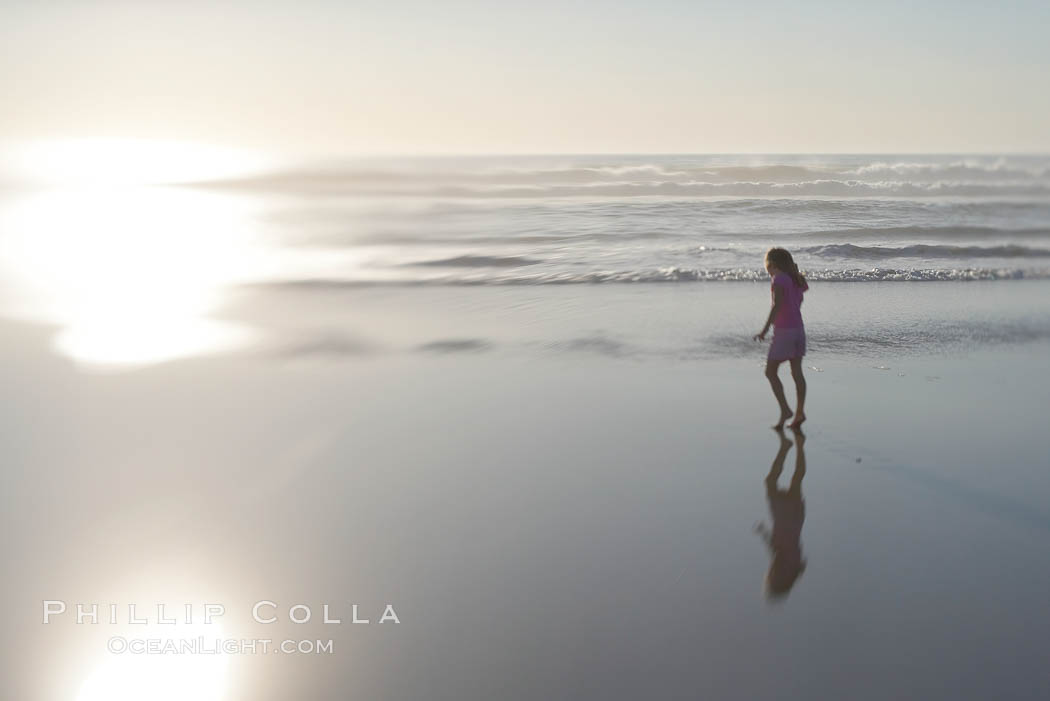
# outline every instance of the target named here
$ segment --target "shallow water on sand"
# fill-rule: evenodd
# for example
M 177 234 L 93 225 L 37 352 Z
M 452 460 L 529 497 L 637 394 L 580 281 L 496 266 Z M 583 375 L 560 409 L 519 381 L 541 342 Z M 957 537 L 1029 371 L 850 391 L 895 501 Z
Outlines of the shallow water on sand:
M 363 288 L 334 285 L 277 285 L 248 291 L 224 313 L 224 318 L 260 329 L 266 349 L 300 358 L 362 357 L 410 352 L 492 352 L 503 355 L 604 355 L 636 359 L 701 361 L 722 358 L 765 359 L 766 345 L 751 340 L 766 318 L 770 296 L 768 281 L 761 283 L 716 283 L 676 286 L 665 285 L 461 288 Z M 861 285 L 813 283 L 802 306 L 811 363 L 843 359 L 870 359 L 965 353 L 969 350 L 1025 344 L 1050 338 L 1050 282 L 1039 280 L 917 284 L 875 283 Z

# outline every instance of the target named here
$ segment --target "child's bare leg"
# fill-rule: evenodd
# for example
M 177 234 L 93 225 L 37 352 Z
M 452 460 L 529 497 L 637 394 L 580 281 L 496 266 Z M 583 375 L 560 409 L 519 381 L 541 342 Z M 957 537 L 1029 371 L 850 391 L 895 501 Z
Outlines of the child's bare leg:
M 797 428 L 805 421 L 806 417 L 804 411 L 804 406 L 806 394 L 806 381 L 803 375 L 802 366 L 802 357 L 790 359 L 791 373 L 796 386 L 797 405 L 795 413 L 795 418 L 790 427 Z
M 765 373 L 768 379 L 781 410 L 781 415 L 779 421 L 773 428 L 778 430 L 782 429 L 786 419 L 791 417 L 793 413 L 785 399 L 783 385 L 779 378 L 777 373 L 779 365 L 782 361 L 768 360 Z

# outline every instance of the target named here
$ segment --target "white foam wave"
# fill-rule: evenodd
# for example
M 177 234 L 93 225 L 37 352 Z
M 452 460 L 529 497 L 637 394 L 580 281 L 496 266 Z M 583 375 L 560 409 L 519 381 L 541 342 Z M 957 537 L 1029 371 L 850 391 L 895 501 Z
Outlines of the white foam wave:
M 604 175 L 609 175 L 618 177 L 628 175 L 651 175 L 661 177 L 670 177 L 686 175 L 687 171 L 668 170 L 658 165 L 650 164 L 645 164 L 641 165 L 615 166 L 607 166 L 591 168 L 583 168 L 582 171 Z
M 704 269 L 666 267 L 644 270 L 573 272 L 557 272 L 526 274 L 482 274 L 375 280 L 369 279 L 313 279 L 291 280 L 274 284 L 281 286 L 324 289 L 329 288 L 385 286 L 550 285 L 652 283 L 703 282 L 755 282 L 768 283 L 769 275 L 763 270 L 742 268 Z M 943 282 L 1042 279 L 1050 279 L 1050 269 L 1030 270 L 999 268 L 909 269 L 872 268 L 868 269 L 828 269 L 803 271 L 808 281 L 841 283 L 862 282 Z
M 849 172 L 860 177 L 889 175 L 908 178 L 929 177 L 940 179 L 975 180 L 998 179 L 1011 179 L 1022 180 L 1047 177 L 1050 173 L 1047 168 L 1024 168 L 1008 165 L 1004 159 L 999 159 L 992 163 L 982 163 L 970 160 L 962 160 L 949 163 L 907 162 L 897 162 L 893 163 L 881 161 L 858 167 Z
M 634 197 L 649 195 L 684 198 L 709 196 L 766 198 L 807 196 L 828 198 L 970 196 L 1050 198 L 1050 159 L 1043 157 L 917 157 L 913 159 L 844 157 L 734 156 L 635 156 L 465 157 L 373 160 L 311 165 L 242 180 L 208 183 L 212 186 L 285 191 L 305 194 L 399 196 L 450 198 Z
M 676 182 L 666 181 L 646 183 L 624 182 L 611 183 L 603 182 L 578 185 L 515 185 L 478 188 L 456 187 L 443 188 L 419 194 L 453 197 L 496 197 L 517 198 L 540 197 L 629 197 L 652 196 L 677 197 L 799 197 L 960 197 L 1019 196 L 1050 197 L 1050 184 L 961 183 L 944 181 L 926 183 L 902 181 L 821 180 L 788 183 L 766 182 L 743 182 L 720 183 L 701 181 Z M 399 194 L 395 192 L 376 192 L 370 194 Z

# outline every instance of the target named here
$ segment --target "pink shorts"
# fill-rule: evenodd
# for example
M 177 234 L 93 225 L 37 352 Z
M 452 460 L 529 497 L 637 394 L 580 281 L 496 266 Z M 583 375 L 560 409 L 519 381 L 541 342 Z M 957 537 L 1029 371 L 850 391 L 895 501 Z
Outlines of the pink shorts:
M 787 328 L 775 328 L 769 350 L 767 359 L 773 361 L 783 361 L 804 356 L 806 351 L 805 327 L 789 327 Z

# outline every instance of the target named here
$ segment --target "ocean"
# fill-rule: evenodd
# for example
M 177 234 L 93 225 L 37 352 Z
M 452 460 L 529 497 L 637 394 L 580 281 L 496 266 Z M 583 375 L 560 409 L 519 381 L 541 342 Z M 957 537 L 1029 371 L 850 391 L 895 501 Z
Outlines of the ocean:
M 825 281 L 917 281 L 1032 278 L 1050 274 L 1050 156 L 913 156 L 885 155 L 564 156 L 380 159 L 306 167 L 213 186 L 280 198 L 273 212 L 279 240 L 331 251 L 348 262 L 337 269 L 299 270 L 299 275 L 348 283 L 451 284 L 541 284 L 734 280 L 763 279 L 762 256 L 770 245 L 789 247 L 810 279 Z

